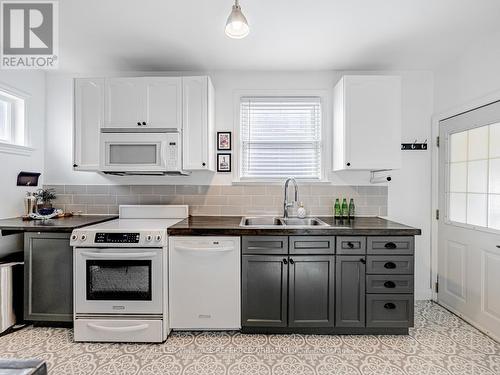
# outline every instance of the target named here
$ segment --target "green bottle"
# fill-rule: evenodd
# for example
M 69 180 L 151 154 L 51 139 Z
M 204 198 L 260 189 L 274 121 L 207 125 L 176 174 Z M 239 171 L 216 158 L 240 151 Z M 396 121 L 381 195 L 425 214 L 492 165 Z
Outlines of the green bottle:
M 335 201 L 334 206 L 334 217 L 341 217 L 341 209 L 339 200 L 338 197 Z
M 351 198 L 349 204 L 348 210 L 349 216 L 349 218 L 354 218 L 355 214 L 355 206 L 353 198 Z
M 348 218 L 349 213 L 348 206 L 346 198 L 343 198 L 342 203 L 341 210 L 341 214 L 343 218 Z

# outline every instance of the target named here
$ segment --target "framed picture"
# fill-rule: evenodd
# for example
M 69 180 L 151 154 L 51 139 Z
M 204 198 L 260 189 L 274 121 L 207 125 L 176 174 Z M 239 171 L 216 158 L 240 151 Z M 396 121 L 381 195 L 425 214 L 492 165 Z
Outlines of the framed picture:
M 225 150 L 223 151 L 231 150 L 231 132 L 217 132 L 217 149 L 218 151 Z
M 217 154 L 217 172 L 231 172 L 231 154 L 225 154 L 219 153 L 221 154 Z

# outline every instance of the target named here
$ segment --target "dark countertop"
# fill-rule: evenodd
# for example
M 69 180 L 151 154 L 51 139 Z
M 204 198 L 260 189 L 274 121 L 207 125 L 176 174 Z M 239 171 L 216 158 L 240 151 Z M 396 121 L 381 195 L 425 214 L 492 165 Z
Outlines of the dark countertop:
M 377 217 L 358 217 L 353 220 L 343 222 L 329 217 L 319 217 L 331 227 L 318 226 L 311 228 L 292 228 L 288 227 L 266 228 L 257 228 L 239 227 L 241 217 L 221 216 L 192 216 L 168 228 L 168 235 L 281 235 L 420 235 L 422 230 Z
M 14 218 L 0 219 L 0 228 L 2 235 L 6 235 L 25 232 L 72 232 L 74 229 L 114 219 L 118 217 L 117 215 L 80 215 L 78 216 L 67 217 L 45 220 L 38 220 L 24 221 L 19 217 Z

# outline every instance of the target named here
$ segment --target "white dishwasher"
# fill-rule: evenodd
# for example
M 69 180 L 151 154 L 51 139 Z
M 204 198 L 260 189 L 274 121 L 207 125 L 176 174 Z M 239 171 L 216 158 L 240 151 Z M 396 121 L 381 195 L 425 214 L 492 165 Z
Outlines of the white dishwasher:
M 241 328 L 240 257 L 240 237 L 171 236 L 169 240 L 169 296 L 170 328 L 180 330 L 237 330 Z

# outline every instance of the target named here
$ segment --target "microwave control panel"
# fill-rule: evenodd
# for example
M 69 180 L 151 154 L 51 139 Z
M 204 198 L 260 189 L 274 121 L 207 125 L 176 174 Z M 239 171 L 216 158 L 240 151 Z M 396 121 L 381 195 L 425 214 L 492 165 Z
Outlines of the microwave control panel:
M 180 154 L 181 151 L 180 146 L 180 133 L 173 133 L 167 134 L 166 145 L 166 167 L 168 171 L 175 171 L 181 169 L 180 163 L 181 159 Z

